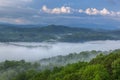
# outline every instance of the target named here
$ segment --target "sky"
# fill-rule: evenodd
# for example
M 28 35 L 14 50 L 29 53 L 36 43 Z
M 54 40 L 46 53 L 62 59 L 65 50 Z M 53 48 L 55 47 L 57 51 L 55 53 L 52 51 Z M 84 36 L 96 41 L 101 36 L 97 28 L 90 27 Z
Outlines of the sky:
M 88 24 L 105 25 L 119 27 L 120 29 L 120 1 L 118 0 L 0 0 L 0 23 L 4 23 L 21 24 L 33 24 L 48 25 L 53 24 L 60 25 L 79 26 L 84 24 Z

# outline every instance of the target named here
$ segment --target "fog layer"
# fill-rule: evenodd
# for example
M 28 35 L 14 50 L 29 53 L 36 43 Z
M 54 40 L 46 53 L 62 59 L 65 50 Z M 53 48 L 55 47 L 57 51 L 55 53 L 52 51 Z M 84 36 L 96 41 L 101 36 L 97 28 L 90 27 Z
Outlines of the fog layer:
M 93 41 L 82 43 L 59 43 L 61 42 L 55 43 L 28 43 L 22 42 L 16 43 L 18 42 L 14 43 L 13 42 L 9 43 L 0 43 L 0 61 L 9 60 L 19 60 L 23 59 L 27 61 L 32 61 L 39 60 L 43 58 L 46 58 L 59 55 L 67 55 L 67 54 L 76 52 L 78 53 L 82 51 L 87 51 L 96 50 L 107 51 L 116 49 L 120 49 L 120 41 L 115 41 L 108 40 L 104 41 Z

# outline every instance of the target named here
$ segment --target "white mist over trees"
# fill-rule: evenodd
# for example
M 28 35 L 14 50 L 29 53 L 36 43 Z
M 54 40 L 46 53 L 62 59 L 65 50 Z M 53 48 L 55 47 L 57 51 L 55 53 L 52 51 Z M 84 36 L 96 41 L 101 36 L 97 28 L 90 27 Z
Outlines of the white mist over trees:
M 1 59 L 0 57 L 0 62 L 6 60 L 21 60 L 23 59 L 27 61 L 32 61 L 39 60 L 43 58 L 47 58 L 60 55 L 68 55 L 68 54 L 76 52 L 77 53 L 84 51 L 89 51 L 93 50 L 100 51 L 98 50 L 103 51 L 107 51 L 111 50 L 118 49 L 120 48 L 120 41 L 113 41 L 107 40 L 105 41 L 93 41 L 82 43 L 59 43 L 61 42 L 55 43 L 26 43 L 22 42 L 16 43 L 0 43 L 0 53 Z

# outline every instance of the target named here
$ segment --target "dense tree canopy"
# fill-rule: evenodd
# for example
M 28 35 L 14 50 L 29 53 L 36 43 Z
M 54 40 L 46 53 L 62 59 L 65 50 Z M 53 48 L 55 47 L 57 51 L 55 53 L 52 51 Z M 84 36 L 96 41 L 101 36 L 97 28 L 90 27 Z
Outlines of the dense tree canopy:
M 59 67 L 55 67 L 51 69 L 47 69 L 43 70 L 39 69 L 40 65 L 36 63 L 31 63 L 23 61 L 25 60 L 17 61 L 7 61 L 0 63 L 0 80 L 120 80 L 120 50 L 116 50 L 112 52 L 111 53 L 106 55 L 100 54 L 95 58 L 93 59 L 89 62 L 80 62 L 69 64 L 65 66 Z

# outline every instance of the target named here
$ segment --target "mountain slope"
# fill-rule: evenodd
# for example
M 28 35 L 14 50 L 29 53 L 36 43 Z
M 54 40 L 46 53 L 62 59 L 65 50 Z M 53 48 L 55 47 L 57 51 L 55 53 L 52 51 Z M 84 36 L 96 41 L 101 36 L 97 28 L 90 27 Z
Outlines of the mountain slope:
M 120 40 L 120 35 L 117 33 L 120 33 L 120 31 L 119 30 L 115 31 L 117 30 L 112 31 L 102 30 L 96 30 L 84 28 L 69 27 L 60 25 L 49 25 L 45 27 L 30 27 L 29 29 L 27 25 L 27 27 L 23 26 L 19 27 L 15 26 L 7 26 L 3 25 L 1 26 L 0 27 L 0 42 L 45 42 L 43 41 L 52 42 L 56 41 L 65 42 L 80 42 L 84 41 L 101 40 Z
M 117 50 L 113 51 L 108 54 L 102 54 L 97 55 L 97 57 L 93 59 L 88 62 L 79 62 L 60 67 L 61 66 L 50 69 L 41 70 L 38 68 L 42 66 L 37 63 L 33 63 L 25 62 L 24 60 L 18 61 L 7 61 L 0 63 L 0 80 L 120 80 L 120 50 Z M 52 66 L 47 66 L 50 67 Z

